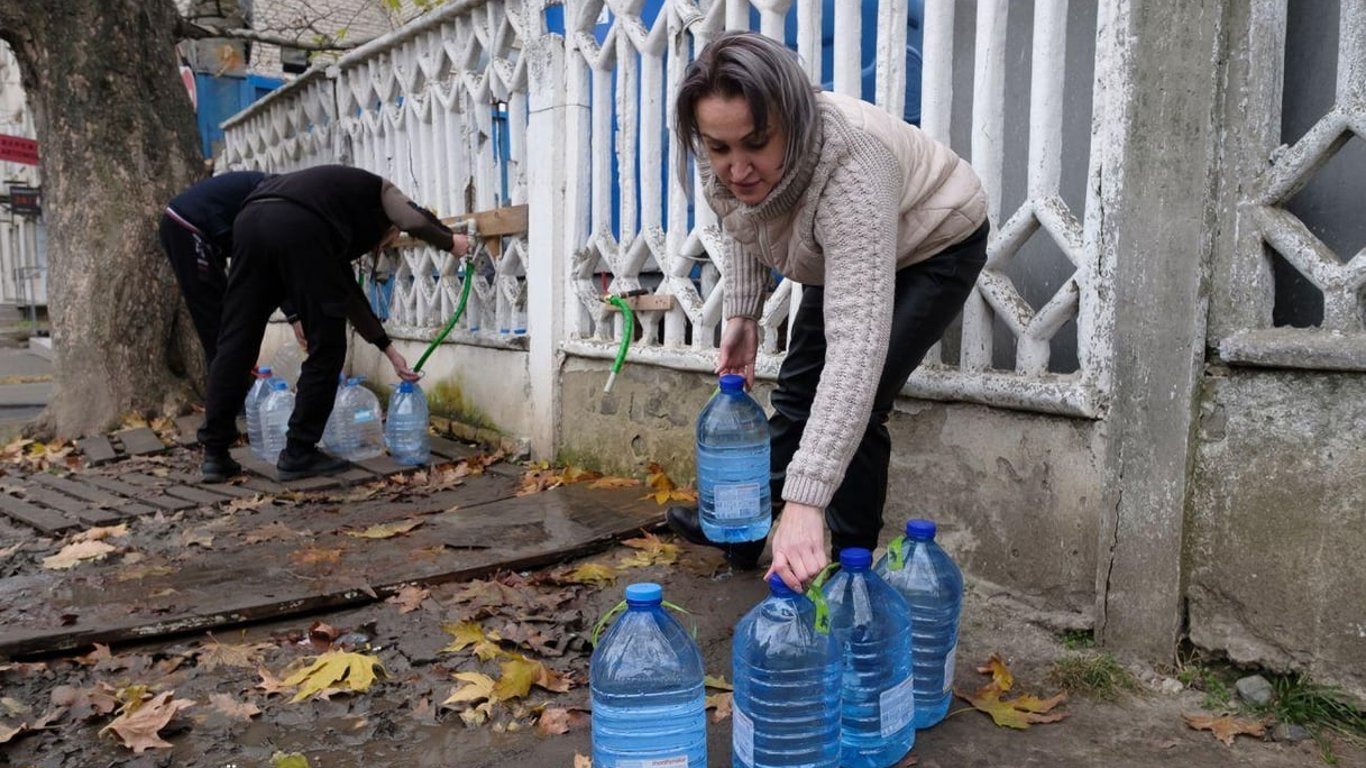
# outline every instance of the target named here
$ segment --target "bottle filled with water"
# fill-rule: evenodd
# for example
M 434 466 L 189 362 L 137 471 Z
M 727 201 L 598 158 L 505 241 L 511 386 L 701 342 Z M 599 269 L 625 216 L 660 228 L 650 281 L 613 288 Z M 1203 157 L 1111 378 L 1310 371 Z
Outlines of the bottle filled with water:
M 338 382 L 334 397 L 333 407 L 325 426 L 322 438 L 322 445 L 324 449 L 335 456 L 340 456 L 342 451 L 340 426 L 341 422 L 341 409 L 342 401 L 347 385 L 348 379 L 343 372 L 338 378 Z
M 906 601 L 873 571 L 870 550 L 850 547 L 840 552 L 840 569 L 826 584 L 823 591 L 828 602 L 832 631 L 842 646 L 843 660 L 841 764 L 844 768 L 885 768 L 897 764 L 912 748 L 915 736 L 915 705 L 910 616 Z
M 943 720 L 950 705 L 963 592 L 963 578 L 959 568 L 935 540 L 936 523 L 919 519 L 907 521 L 905 537 L 893 541 L 888 552 L 877 564 L 875 571 L 906 600 L 911 610 L 914 657 L 913 669 L 916 706 L 915 726 L 919 729 L 929 728 Z
M 349 379 L 340 402 L 339 435 L 339 457 L 353 462 L 366 460 L 381 455 L 384 450 L 384 440 L 381 409 L 377 396 L 363 384 L 364 377 L 357 376 Z
M 607 631 L 595 648 L 589 665 L 592 709 L 592 760 L 595 768 L 707 768 L 703 668 L 700 650 L 689 633 L 664 609 L 660 585 L 640 582 L 626 587 L 626 610 Z
M 291 331 L 274 353 L 271 366 L 275 375 L 283 379 L 291 386 L 297 385 L 303 361 L 307 358 L 307 353 L 299 345 Z
M 840 758 L 842 662 L 840 645 L 826 621 L 817 622 L 817 608 L 807 597 L 790 589 L 776 574 L 769 577 L 770 595 L 742 618 L 735 630 L 732 647 L 734 691 L 733 703 L 732 768 L 838 768 Z
M 699 498 L 699 516 L 703 533 L 712 541 L 722 543 L 756 541 L 766 538 L 771 525 L 769 428 L 763 409 L 744 390 L 744 376 L 728 374 L 720 377 L 720 389 L 704 408 L 698 419 L 696 441 L 696 458 Z
M 275 459 L 267 459 L 261 424 L 260 407 L 271 390 L 272 369 L 268 366 L 261 366 L 253 370 L 254 381 L 244 400 L 244 407 L 249 446 L 254 455 L 262 459 L 272 461 Z
M 415 382 L 403 381 L 391 397 L 384 432 L 387 449 L 396 463 L 407 465 L 426 465 L 430 456 L 430 440 L 428 430 L 429 415 L 427 403 L 422 389 Z
M 270 379 L 271 389 L 260 405 L 260 415 L 263 451 L 261 459 L 273 463 L 277 461 L 280 453 L 286 447 L 288 426 L 295 402 L 295 396 L 286 382 L 280 379 Z

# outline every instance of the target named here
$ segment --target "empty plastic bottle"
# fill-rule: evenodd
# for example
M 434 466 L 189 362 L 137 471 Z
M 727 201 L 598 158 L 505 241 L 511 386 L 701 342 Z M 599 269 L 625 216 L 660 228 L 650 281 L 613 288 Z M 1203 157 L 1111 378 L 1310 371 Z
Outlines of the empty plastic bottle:
M 840 714 L 842 675 L 841 648 L 829 627 L 817 629 L 815 605 L 801 593 L 793 592 L 776 574 L 769 577 L 770 595 L 742 618 L 734 633 L 732 648 L 734 690 L 732 768 L 838 768 L 840 757 Z
M 360 461 L 381 455 L 384 450 L 384 439 L 381 408 L 377 396 L 367 388 L 361 385 L 365 378 L 358 376 L 349 379 L 339 404 L 339 456 L 349 461 Z
M 334 395 L 334 402 L 333 407 L 325 426 L 322 438 L 322 445 L 324 449 L 336 456 L 340 456 L 342 448 L 340 434 L 341 412 L 341 403 L 348 380 L 344 373 L 339 375 L 337 388 Z
M 259 454 L 264 461 L 276 462 L 280 453 L 286 447 L 288 426 L 295 402 L 295 395 L 284 381 L 279 379 L 270 379 L 271 389 L 260 405 L 260 416 L 262 436 L 263 453 Z
M 396 463 L 407 465 L 426 465 L 430 455 L 430 440 L 428 432 L 428 406 L 422 389 L 413 382 L 403 381 L 391 397 L 384 432 L 386 447 Z
M 843 655 L 841 765 L 845 768 L 883 768 L 894 765 L 910 751 L 915 739 L 910 611 L 904 599 L 871 569 L 872 561 L 869 549 L 847 548 L 840 552 L 840 569 L 826 584 L 823 591 L 829 605 L 832 630 L 841 644 Z
M 960 570 L 949 556 L 935 541 L 936 525 L 932 521 L 916 519 L 906 522 L 906 536 L 893 542 L 889 552 L 877 564 L 875 571 L 906 600 L 911 609 L 916 708 L 915 724 L 918 729 L 928 728 L 943 720 L 950 705 L 964 581 Z
M 707 768 L 703 669 L 700 651 L 689 633 L 662 606 L 662 587 L 653 583 L 638 583 L 626 587 L 626 611 L 609 629 L 594 650 L 590 663 L 590 681 L 592 708 L 592 763 L 597 768 Z
M 272 367 L 276 375 L 284 379 L 291 386 L 296 385 L 301 371 L 302 364 L 307 355 L 305 351 L 300 347 L 291 332 L 277 349 L 272 359 Z
M 763 409 L 744 390 L 744 376 L 728 374 L 720 377 L 720 390 L 706 405 L 698 418 L 696 448 L 700 523 L 705 535 L 714 542 L 743 542 L 765 539 L 771 526 L 769 429 Z
M 272 369 L 268 366 L 261 366 L 253 370 L 254 381 L 244 400 L 244 408 L 249 444 L 251 451 L 263 460 L 267 459 L 261 426 L 260 407 L 271 390 Z

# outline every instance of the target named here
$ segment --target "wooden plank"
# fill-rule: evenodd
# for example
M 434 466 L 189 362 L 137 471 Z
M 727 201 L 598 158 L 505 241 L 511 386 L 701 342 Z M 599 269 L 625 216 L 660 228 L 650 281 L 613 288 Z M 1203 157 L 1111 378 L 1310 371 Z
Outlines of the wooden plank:
M 649 294 L 645 295 L 624 297 L 624 302 L 634 311 L 656 311 L 673 309 L 676 301 L 674 296 L 666 294 Z M 604 308 L 611 312 L 621 311 L 613 304 L 608 303 Z
M 354 463 L 358 466 L 377 475 L 384 477 L 404 472 L 413 471 L 421 468 L 397 463 L 389 455 L 384 454 Z
M 201 479 L 199 475 L 173 470 L 167 475 L 167 479 L 173 480 L 183 485 L 196 486 L 203 491 L 234 499 L 239 498 L 251 498 L 257 495 L 255 491 L 243 488 L 238 485 L 231 483 L 201 484 Z
M 192 414 L 176 418 L 175 423 L 178 431 L 177 442 L 184 447 L 198 444 L 197 432 L 203 421 L 202 414 Z
M 103 436 L 94 436 L 76 440 L 76 447 L 85 457 L 90 466 L 98 466 L 116 460 L 119 455 L 109 440 Z
M 55 509 L 39 507 L 4 493 L 0 493 L 0 511 L 15 520 L 37 529 L 45 534 L 54 535 L 70 530 L 84 527 L 78 520 Z
M 27 477 L 30 481 L 38 483 L 91 503 L 105 507 L 125 516 L 146 514 L 155 510 L 153 508 L 124 497 L 118 496 L 96 487 L 89 486 L 72 479 L 59 477 L 43 473 L 38 473 Z
M 68 516 L 92 525 L 104 525 L 118 521 L 123 517 L 112 511 L 92 505 L 86 501 L 70 497 L 57 491 L 38 486 L 30 485 L 22 487 L 26 500 L 59 510 Z
M 195 507 L 195 504 L 179 498 L 170 497 L 160 493 L 149 493 L 149 489 L 133 485 L 112 478 L 100 476 L 84 476 L 82 481 L 114 493 L 136 498 L 149 505 L 168 511 L 178 511 Z
M 432 454 L 451 461 L 463 461 L 477 455 L 478 451 L 467 445 L 443 437 L 432 435 L 429 440 Z
M 138 456 L 155 454 L 165 451 L 167 447 L 155 432 L 146 427 L 141 427 L 114 433 L 112 437 L 119 439 L 127 453 Z

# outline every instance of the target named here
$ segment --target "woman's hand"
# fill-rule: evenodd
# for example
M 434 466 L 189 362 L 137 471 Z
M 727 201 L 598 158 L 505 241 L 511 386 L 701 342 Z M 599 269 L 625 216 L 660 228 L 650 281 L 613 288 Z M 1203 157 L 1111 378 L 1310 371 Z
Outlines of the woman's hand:
M 715 371 L 718 375 L 731 373 L 745 376 L 747 389 L 753 386 L 754 366 L 757 355 L 758 339 L 758 325 L 755 320 L 745 317 L 733 317 L 727 321 L 718 352 L 718 361 Z
M 406 360 L 402 354 L 398 352 L 394 345 L 390 344 L 383 352 L 389 360 L 393 368 L 395 373 L 401 380 L 414 382 L 421 378 L 421 374 L 409 368 Z
M 470 249 L 470 239 L 467 235 L 457 234 L 452 235 L 452 246 L 450 251 L 455 257 L 460 258 L 466 255 Z
M 825 527 L 823 509 L 789 501 L 785 503 L 776 531 L 771 540 L 773 557 L 772 564 L 764 578 L 776 573 L 792 589 L 799 592 L 804 591 L 805 586 L 829 563 L 825 548 Z
M 301 349 L 307 352 L 308 347 L 307 338 L 301 322 L 298 320 L 293 320 L 291 325 L 295 339 Z

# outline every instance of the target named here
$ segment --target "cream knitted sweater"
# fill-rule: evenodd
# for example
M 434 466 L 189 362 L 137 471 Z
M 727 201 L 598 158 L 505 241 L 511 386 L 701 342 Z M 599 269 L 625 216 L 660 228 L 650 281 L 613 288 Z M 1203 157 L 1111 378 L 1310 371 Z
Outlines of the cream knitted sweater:
M 765 200 L 754 207 L 742 203 L 716 181 L 704 157 L 699 159 L 707 200 L 720 217 L 730 248 L 723 280 L 725 317 L 760 317 L 769 267 L 802 284 L 824 286 L 826 359 L 800 446 L 786 472 L 783 499 L 824 508 L 829 504 L 868 424 L 872 402 L 887 355 L 895 274 L 899 268 L 921 261 L 968 237 L 986 220 L 986 205 L 979 179 L 965 161 L 915 128 L 860 100 L 823 92 L 818 97 L 819 125 L 799 167 L 790 168 Z

